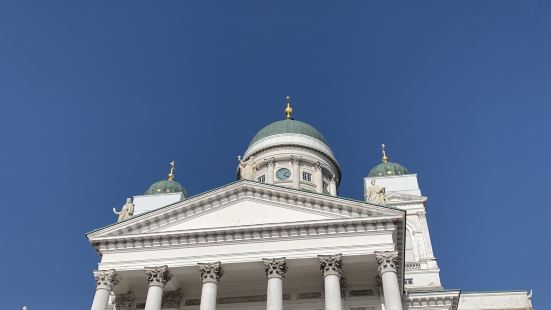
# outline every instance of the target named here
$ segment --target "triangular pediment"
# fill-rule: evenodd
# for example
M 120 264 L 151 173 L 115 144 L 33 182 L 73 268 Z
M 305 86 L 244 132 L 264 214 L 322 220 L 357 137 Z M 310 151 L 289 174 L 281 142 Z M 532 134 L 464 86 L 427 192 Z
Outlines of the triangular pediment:
M 403 217 L 403 211 L 346 199 L 247 181 L 240 181 L 225 186 L 187 199 L 183 201 L 141 215 L 126 221 L 91 232 L 87 235 L 91 240 L 96 238 L 148 234 L 160 234 L 172 232 L 207 231 L 225 229 L 261 226 L 276 226 L 280 225 L 345 220 L 355 218 L 374 218 Z
M 302 207 L 298 207 L 283 203 L 275 203 L 249 197 L 245 197 L 233 202 L 224 204 L 216 208 L 209 209 L 209 211 L 200 213 L 196 216 L 190 216 L 171 225 L 167 225 L 154 230 L 161 232 L 219 228 L 249 226 L 259 225 L 289 223 L 308 221 L 326 220 L 347 217 L 329 212 L 325 212 Z

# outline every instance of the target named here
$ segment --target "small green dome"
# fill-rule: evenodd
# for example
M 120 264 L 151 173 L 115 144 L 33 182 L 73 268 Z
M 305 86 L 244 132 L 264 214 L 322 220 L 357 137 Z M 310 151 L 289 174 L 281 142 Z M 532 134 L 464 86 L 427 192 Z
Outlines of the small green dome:
M 390 176 L 397 175 L 401 175 L 410 174 L 410 172 L 406 168 L 401 165 L 397 163 L 391 162 L 384 162 L 376 166 L 369 172 L 368 177 Z
M 184 198 L 188 197 L 187 196 L 187 192 L 186 190 L 179 182 L 171 180 L 160 180 L 160 181 L 153 183 L 148 189 L 145 193 L 145 195 L 152 195 L 168 193 L 175 193 L 179 192 L 183 193 Z
M 299 121 L 289 118 L 283 120 L 277 121 L 266 126 L 257 133 L 253 138 L 249 145 L 250 146 L 260 140 L 269 136 L 281 134 L 291 133 L 304 135 L 309 136 L 318 140 L 327 145 L 329 145 L 325 139 L 319 131 L 310 125 L 303 122 Z

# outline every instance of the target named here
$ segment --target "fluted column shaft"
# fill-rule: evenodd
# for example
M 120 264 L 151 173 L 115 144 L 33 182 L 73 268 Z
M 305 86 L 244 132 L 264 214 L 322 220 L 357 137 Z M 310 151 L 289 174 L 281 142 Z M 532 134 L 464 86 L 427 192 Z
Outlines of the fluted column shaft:
M 268 280 L 267 287 L 267 310 L 283 310 L 283 292 L 282 279 L 284 278 L 287 271 L 287 267 L 285 258 L 276 258 L 272 259 L 262 259 L 265 267 L 265 273 Z
M 273 184 L 274 182 L 274 171 L 275 159 L 273 158 L 269 158 L 267 161 L 267 169 L 266 182 L 269 184 Z
M 160 266 L 156 267 L 146 267 L 146 274 L 148 278 L 148 284 L 149 286 L 145 306 L 145 310 L 160 310 L 162 305 L 162 301 L 163 289 L 166 284 L 172 277 L 169 271 L 167 266 Z
M 319 193 L 323 193 L 323 179 L 322 166 L 320 162 L 317 162 L 314 167 L 315 167 L 315 176 L 316 192 Z
M 324 278 L 325 296 L 325 310 L 342 310 L 341 290 L 340 285 L 340 280 L 342 269 L 342 257 L 341 253 L 336 255 L 319 255 L 320 263 L 320 269 L 322 274 Z
M 96 283 L 96 290 L 91 308 L 91 310 L 105 310 L 108 304 L 110 294 L 113 288 L 119 283 L 120 279 L 114 270 L 109 270 L 105 271 L 95 271 L 94 276 Z
M 301 176 L 300 175 L 300 158 L 296 156 L 292 156 L 291 158 L 292 170 L 293 168 L 292 175 L 293 187 L 297 189 L 299 189 L 300 188 L 300 184 L 299 186 Z
M 203 282 L 202 289 L 200 305 L 200 310 L 216 310 L 217 289 L 217 285 L 220 279 L 223 275 L 223 271 L 220 262 L 214 263 L 202 263 L 198 264 L 201 274 L 202 284 Z
M 397 275 L 398 257 L 398 253 L 394 251 L 390 252 L 379 252 L 375 253 L 378 264 L 378 269 L 381 275 L 382 286 L 384 295 L 385 307 L 388 310 L 403 310 L 401 298 L 401 294 Z

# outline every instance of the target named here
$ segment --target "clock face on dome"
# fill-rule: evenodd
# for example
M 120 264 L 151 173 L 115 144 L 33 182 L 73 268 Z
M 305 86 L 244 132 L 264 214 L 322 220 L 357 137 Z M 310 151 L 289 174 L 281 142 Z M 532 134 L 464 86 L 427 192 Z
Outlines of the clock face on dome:
M 277 179 L 281 180 L 285 180 L 289 178 L 291 174 L 290 170 L 286 168 L 282 168 L 278 170 L 277 169 L 276 175 Z

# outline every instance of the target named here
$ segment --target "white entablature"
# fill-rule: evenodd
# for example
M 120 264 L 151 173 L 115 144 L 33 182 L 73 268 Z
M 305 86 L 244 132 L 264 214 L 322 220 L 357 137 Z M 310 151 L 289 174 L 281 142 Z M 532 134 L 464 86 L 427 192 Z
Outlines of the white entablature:
M 187 250 L 169 250 L 176 247 L 208 244 L 214 246 L 232 242 L 236 253 L 230 253 L 225 250 L 220 253 L 235 262 L 249 259 L 247 248 L 254 242 L 267 249 L 262 251 L 265 255 L 274 244 L 262 244 L 271 241 L 286 241 L 289 248 L 282 247 L 278 250 L 280 254 L 284 251 L 288 257 L 299 257 L 308 256 L 308 247 L 319 254 L 319 247 L 324 247 L 329 252 L 340 252 L 352 255 L 386 249 L 400 250 L 404 215 L 403 211 L 350 200 L 247 181 L 239 181 L 223 187 L 95 231 L 88 234 L 89 240 L 103 256 L 99 268 L 129 267 L 130 262 L 111 259 L 111 255 L 123 258 L 121 250 L 134 252 L 144 249 L 148 249 L 147 261 L 156 256 L 155 263 L 175 263 L 174 255 L 178 252 L 181 254 Z M 186 254 L 178 264 L 185 265 L 188 255 Z M 166 254 L 167 262 L 162 261 L 162 250 Z M 296 246 L 288 242 L 295 239 Z M 150 253 L 150 249 L 156 249 L 156 253 Z M 340 242 L 332 238 L 343 238 Z M 132 254 L 132 260 L 136 261 L 136 256 Z M 335 244 L 327 241 L 334 240 Z

